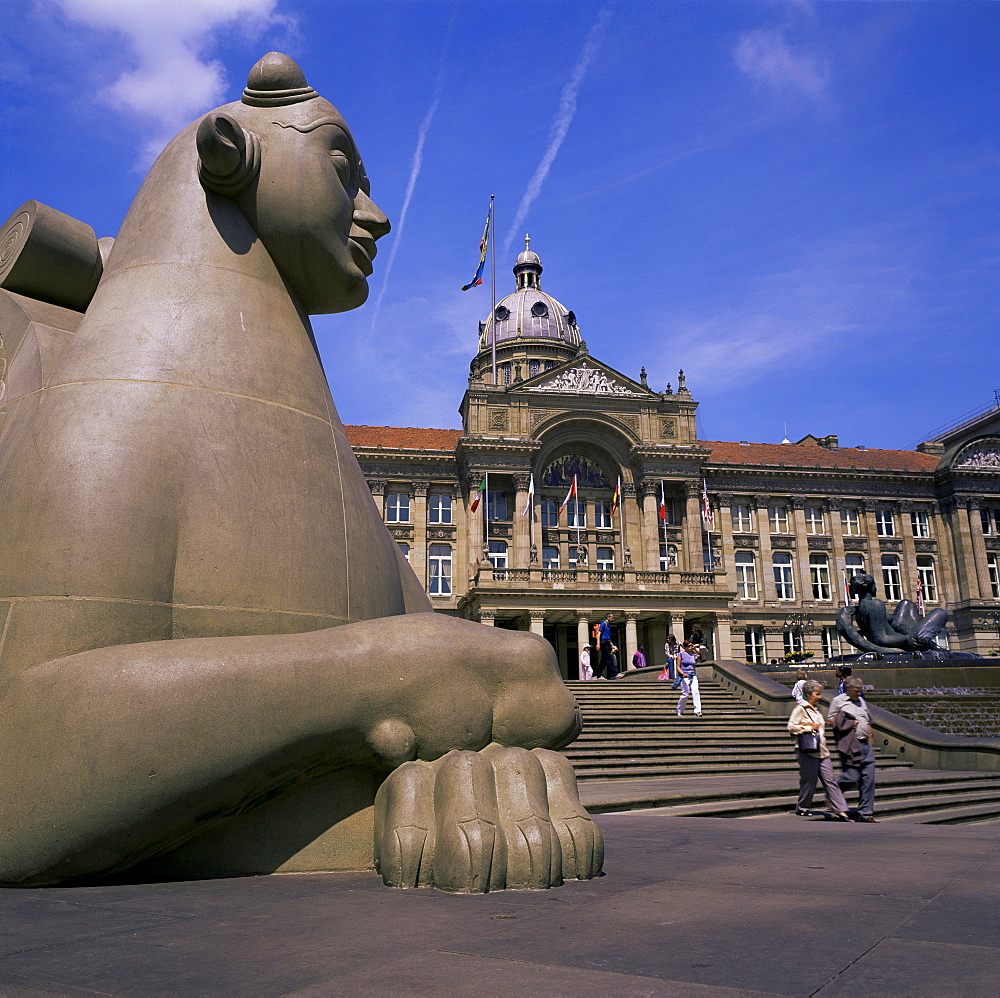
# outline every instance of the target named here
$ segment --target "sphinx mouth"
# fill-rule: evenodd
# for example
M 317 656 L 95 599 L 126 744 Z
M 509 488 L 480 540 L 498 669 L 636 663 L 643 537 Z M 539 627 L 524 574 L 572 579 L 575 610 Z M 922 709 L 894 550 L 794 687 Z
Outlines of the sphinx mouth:
M 367 277 L 373 272 L 372 261 L 377 253 L 375 238 L 365 230 L 356 225 L 352 228 L 349 239 L 352 255 L 359 268 Z

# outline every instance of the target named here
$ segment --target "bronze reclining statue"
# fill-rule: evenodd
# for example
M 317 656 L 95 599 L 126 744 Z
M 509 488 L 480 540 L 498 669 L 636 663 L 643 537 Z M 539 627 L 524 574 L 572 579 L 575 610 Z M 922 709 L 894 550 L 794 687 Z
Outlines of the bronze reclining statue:
M 0 697 L 4 718 L 0 742 L 0 883 L 21 886 L 87 882 L 106 878 L 378 867 L 387 883 L 463 890 L 547 886 L 601 871 L 601 835 L 580 804 L 572 770 L 557 750 L 578 735 L 581 718 L 543 639 L 435 614 L 384 525 L 344 434 L 317 352 L 307 315 L 351 310 L 365 302 L 376 242 L 390 227 L 369 196 L 369 181 L 350 131 L 336 108 L 312 90 L 291 58 L 271 52 L 253 67 L 243 97 L 187 126 L 164 150 L 141 187 L 105 262 L 88 227 L 31 202 L 14 215 L 3 237 L 0 370 Z M 81 291 L 51 253 L 27 251 L 34 223 L 39 235 L 76 260 Z

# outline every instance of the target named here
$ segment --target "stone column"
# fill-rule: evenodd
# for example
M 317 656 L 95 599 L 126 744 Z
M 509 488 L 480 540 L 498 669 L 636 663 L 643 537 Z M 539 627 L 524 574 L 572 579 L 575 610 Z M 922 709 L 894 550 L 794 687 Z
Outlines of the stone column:
M 960 587 L 957 562 L 958 555 L 951 542 L 950 516 L 947 511 L 949 504 L 945 502 L 939 503 L 935 502 L 931 508 L 931 538 L 937 539 L 935 562 L 939 586 L 939 598 L 942 605 L 957 600 Z
M 804 600 L 813 600 L 809 565 L 809 557 L 808 536 L 806 530 L 803 501 L 800 497 L 788 497 L 787 502 L 794 523 L 795 551 L 794 558 L 797 574 L 797 601 L 800 605 Z
M 827 527 L 832 539 L 831 566 L 831 584 L 833 588 L 833 605 L 844 605 L 844 570 L 846 562 L 846 554 L 840 518 L 841 497 L 830 497 L 826 505 Z
M 578 652 L 582 652 L 583 648 L 589 645 L 590 641 L 589 611 L 580 610 L 576 610 L 577 620 Z
M 625 617 L 625 648 L 619 651 L 621 672 L 633 669 L 632 662 L 632 657 L 638 649 L 637 620 L 639 616 L 639 611 L 627 610 L 623 612 Z
M 513 528 L 511 559 L 509 563 L 512 568 L 525 569 L 529 567 L 530 521 L 534 514 L 533 508 L 527 515 L 522 515 L 528 500 L 529 474 L 518 473 L 512 476 L 515 489 L 515 506 L 512 512 Z
M 492 627 L 495 626 L 495 610 L 492 608 L 481 608 L 479 611 L 479 620 L 481 624 Z
M 546 614 L 546 610 L 529 610 L 530 631 L 535 634 L 544 635 L 544 623 Z
M 684 542 L 683 562 L 686 571 L 704 573 L 703 540 L 700 503 L 701 495 L 701 486 L 699 481 L 686 481 L 684 485 L 685 489 L 685 510 L 683 530 Z
M 864 523 L 864 532 L 868 542 L 867 571 L 875 580 L 879 597 L 884 599 L 883 582 L 881 568 L 881 552 L 880 539 L 877 533 L 874 516 L 879 501 L 872 499 L 863 499 L 862 504 Z
M 718 513 L 716 519 L 716 530 L 722 541 L 722 555 L 724 562 L 725 585 L 728 589 L 735 590 L 736 584 L 735 561 L 735 542 L 733 537 L 732 520 L 732 506 L 733 496 L 729 493 L 719 493 L 718 498 Z M 716 565 L 716 572 L 720 567 Z
M 751 498 L 756 508 L 756 525 L 760 549 L 758 569 L 758 587 L 759 595 L 762 600 L 776 601 L 772 563 L 772 553 L 768 515 L 768 508 L 770 501 L 770 495 L 755 495 Z
M 979 587 L 972 541 L 965 499 L 950 498 L 941 501 L 942 519 L 948 524 L 952 550 L 954 554 L 953 562 L 957 578 L 957 587 L 951 596 L 954 601 L 977 598 Z
M 975 577 L 978 582 L 978 595 L 970 585 L 970 595 L 974 597 L 992 599 L 992 590 L 989 578 L 985 540 L 982 530 L 982 522 L 980 510 L 980 500 L 976 498 L 967 500 L 966 507 L 966 515 L 968 520 L 975 571 Z
M 426 588 L 427 558 L 427 496 L 429 483 L 425 481 L 413 481 L 413 498 L 411 508 L 411 522 L 413 527 L 410 563 L 422 585 Z M 453 552 L 453 574 L 458 563 L 457 552 Z M 467 583 L 462 579 L 461 586 L 464 593 Z M 455 592 L 455 578 L 451 581 Z
M 731 626 L 734 619 L 730 615 L 720 613 L 715 616 L 714 650 L 716 659 L 733 659 Z
M 660 481 L 647 479 L 642 482 L 643 514 L 643 542 L 645 569 L 649 571 L 657 571 L 659 567 L 660 525 L 658 513 L 658 504 L 660 488 Z
M 637 571 L 653 571 L 658 570 L 658 564 L 652 568 L 648 567 L 645 561 L 645 553 L 642 541 L 641 512 L 636 502 L 637 490 L 634 483 L 623 482 L 621 506 L 619 511 L 620 519 L 620 526 L 625 546 L 628 550 L 631 557 L 631 569 Z M 623 567 L 628 571 L 629 566 L 625 565 L 623 557 Z
M 917 580 L 915 543 L 910 520 L 910 513 L 915 506 L 912 502 L 904 500 L 894 505 L 898 511 L 896 516 L 900 524 L 900 535 L 903 545 L 901 571 L 904 577 L 903 590 L 904 598 L 916 599 L 916 584 Z

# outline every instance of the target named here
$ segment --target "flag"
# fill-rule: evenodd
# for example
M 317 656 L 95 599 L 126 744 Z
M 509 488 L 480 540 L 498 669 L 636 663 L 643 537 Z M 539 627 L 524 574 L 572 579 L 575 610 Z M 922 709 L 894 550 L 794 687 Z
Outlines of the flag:
M 707 492 L 707 487 L 704 477 L 702 483 L 702 489 L 701 502 L 703 527 L 706 531 L 711 532 L 714 526 L 714 516 Z
M 526 505 L 521 515 L 523 516 L 528 514 L 532 507 L 534 492 L 533 472 L 530 477 Z
M 478 267 L 474 277 L 470 283 L 462 287 L 461 290 L 466 291 L 474 287 L 482 284 L 482 275 L 485 264 L 489 239 L 489 235 L 492 218 L 492 204 L 488 213 L 480 245 L 480 259 Z
M 666 510 L 664 490 L 664 486 L 662 480 L 661 481 L 660 500 L 658 513 L 660 521 L 664 523 L 666 522 Z
M 566 508 L 570 500 L 576 497 L 577 493 L 577 476 L 574 475 L 572 484 L 563 502 L 558 511 L 557 516 L 560 516 Z
M 485 494 L 487 485 L 487 477 L 484 475 L 470 507 L 470 512 L 473 513 L 477 510 Z
M 916 602 L 918 611 L 922 616 L 924 612 L 924 590 L 922 578 L 918 572 L 916 587 Z
M 611 516 L 613 517 L 617 511 L 620 505 L 621 495 L 621 480 L 619 475 L 616 487 L 614 491 L 612 501 Z
M 842 571 L 845 606 L 850 606 L 852 601 L 850 591 L 850 584 L 846 567 Z

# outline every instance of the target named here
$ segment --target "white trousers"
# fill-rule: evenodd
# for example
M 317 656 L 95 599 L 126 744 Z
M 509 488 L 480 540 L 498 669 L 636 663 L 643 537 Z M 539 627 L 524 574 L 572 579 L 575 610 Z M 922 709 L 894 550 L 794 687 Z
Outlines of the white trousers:
M 683 714 L 689 695 L 693 700 L 694 713 L 699 716 L 702 712 L 702 708 L 698 678 L 694 677 L 683 677 L 681 686 L 682 692 L 677 705 L 677 714 Z

